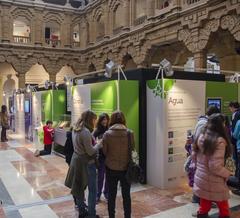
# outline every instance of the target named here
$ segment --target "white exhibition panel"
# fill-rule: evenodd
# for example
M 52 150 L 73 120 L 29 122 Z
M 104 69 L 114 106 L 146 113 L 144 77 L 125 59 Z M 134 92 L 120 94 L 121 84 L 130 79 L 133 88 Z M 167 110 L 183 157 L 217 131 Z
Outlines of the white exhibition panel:
M 72 106 L 71 121 L 72 125 L 77 122 L 77 121 L 81 116 L 82 112 L 91 109 L 91 90 L 90 85 L 79 85 L 74 87 L 72 98 Z
M 15 95 L 14 99 L 15 109 L 15 132 L 21 136 L 23 138 L 25 138 L 25 120 L 24 103 L 24 94 L 17 94 L 19 95 Z
M 32 95 L 32 119 L 33 137 L 33 141 L 35 145 L 39 145 L 41 144 L 38 137 L 38 130 L 42 128 L 41 125 L 41 119 L 42 121 L 41 115 L 42 117 L 41 110 L 42 106 L 41 105 L 41 98 L 42 92 L 34 92 Z
M 196 123 L 199 116 L 205 113 L 205 98 L 206 82 L 202 81 L 196 81 L 176 80 L 173 86 L 167 93 L 166 99 L 162 100 L 161 96 L 156 96 L 153 92 L 153 90 L 147 87 L 147 180 L 150 185 L 156 186 L 162 188 L 173 187 L 179 184 L 186 175 L 183 168 L 184 163 L 186 159 L 185 143 L 187 138 L 187 134 L 189 131 L 193 132 Z

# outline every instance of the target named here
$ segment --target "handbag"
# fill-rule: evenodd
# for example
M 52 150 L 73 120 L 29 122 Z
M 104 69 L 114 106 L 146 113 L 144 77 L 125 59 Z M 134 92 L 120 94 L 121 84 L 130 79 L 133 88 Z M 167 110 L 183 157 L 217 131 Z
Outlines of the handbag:
M 130 184 L 133 183 L 137 183 L 141 182 L 143 177 L 142 178 L 142 174 L 143 176 L 141 168 L 138 164 L 133 161 L 132 154 L 133 148 L 132 150 L 131 139 L 131 133 L 128 129 L 127 133 L 128 141 L 128 145 L 129 161 L 127 170 L 126 175 L 127 182 Z
M 225 164 L 225 168 L 226 168 L 233 174 L 235 174 L 236 168 L 234 160 L 233 161 L 232 157 L 228 157 L 227 159 L 226 157 Z

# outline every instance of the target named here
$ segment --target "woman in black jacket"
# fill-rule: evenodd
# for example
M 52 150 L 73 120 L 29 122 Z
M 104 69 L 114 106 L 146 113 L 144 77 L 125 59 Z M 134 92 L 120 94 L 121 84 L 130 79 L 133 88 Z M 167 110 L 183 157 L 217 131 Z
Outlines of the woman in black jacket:
M 105 179 L 104 192 L 103 190 L 104 196 L 108 201 L 108 186 L 105 177 L 105 157 L 101 148 L 99 151 L 99 156 L 98 161 L 99 159 L 98 176 L 98 185 L 97 202 L 99 202 L 100 201 L 103 187 L 104 181 Z M 96 129 L 93 134 L 93 135 L 95 138 L 96 139 L 102 139 L 104 133 L 108 130 L 109 118 L 108 114 L 104 113 L 102 113 L 99 117 L 97 123 Z

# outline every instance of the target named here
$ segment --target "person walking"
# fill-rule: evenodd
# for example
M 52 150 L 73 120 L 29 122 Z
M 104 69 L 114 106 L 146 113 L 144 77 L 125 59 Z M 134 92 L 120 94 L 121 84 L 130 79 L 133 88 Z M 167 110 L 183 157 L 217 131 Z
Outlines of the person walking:
M 103 183 L 104 185 L 104 191 L 103 191 L 105 199 L 108 200 L 108 186 L 107 182 L 105 178 L 106 177 L 105 174 L 105 157 L 103 153 L 102 149 L 99 150 L 98 161 L 99 164 L 98 169 L 98 186 L 97 199 L 97 203 L 100 201 L 102 193 L 103 187 Z M 109 122 L 109 118 L 108 114 L 104 113 L 103 113 L 99 116 L 98 120 L 95 131 L 94 130 L 93 136 L 94 136 L 96 140 L 102 139 L 103 135 L 108 129 Z
M 219 114 L 214 114 L 208 118 L 208 121 L 203 133 L 201 133 L 193 147 L 193 151 L 192 158 L 196 163 L 197 167 L 194 180 L 194 186 L 193 188 L 194 194 L 200 198 L 200 205 L 197 216 L 199 218 L 208 218 L 208 213 L 211 209 L 212 202 L 216 203 L 219 209 L 220 218 L 229 218 L 230 214 L 228 201 L 229 197 L 229 191 L 226 182 L 232 173 L 227 169 L 224 166 L 226 158 L 230 157 L 232 153 L 231 143 L 227 135 L 224 125 L 224 119 L 223 115 Z
M 53 139 L 54 129 L 52 128 L 53 122 L 50 120 L 47 121 L 45 126 L 43 126 L 44 137 L 43 142 L 44 140 L 44 149 L 40 151 L 38 150 L 35 151 L 35 155 L 36 157 L 41 156 L 43 156 L 51 154 L 52 148 Z
M 90 217 L 100 217 L 96 213 L 96 205 L 97 183 L 96 178 L 97 180 L 96 166 L 95 161 L 97 152 L 101 148 L 102 144 L 97 144 L 94 146 L 95 143 L 93 139 L 92 134 L 97 117 L 95 113 L 89 110 L 83 112 L 73 129 L 72 135 L 72 139 L 74 150 L 67 176 L 65 181 L 65 185 L 71 189 L 71 193 L 74 197 L 78 206 L 79 210 L 79 218 Z M 84 193 L 87 186 L 89 191 L 88 200 L 88 211 L 84 202 L 85 198 L 85 194 Z
M 105 162 L 106 168 L 106 175 L 107 181 L 109 188 L 108 211 L 110 218 L 115 218 L 115 209 L 117 190 L 119 180 L 120 181 L 123 200 L 124 216 L 126 218 L 131 218 L 131 199 L 130 192 L 131 184 L 127 183 L 126 174 L 129 162 L 129 145 L 134 147 L 134 136 L 132 131 L 128 130 L 126 126 L 126 122 L 124 114 L 119 111 L 115 111 L 111 116 L 110 121 L 109 130 L 104 134 L 102 142 L 103 146 L 103 152 L 106 158 Z
M 2 105 L 1 110 L 0 119 L 2 128 L 1 133 L 1 142 L 5 142 L 8 141 L 6 134 L 7 129 L 9 129 L 9 124 L 8 120 L 9 120 L 8 116 L 7 109 L 6 105 Z

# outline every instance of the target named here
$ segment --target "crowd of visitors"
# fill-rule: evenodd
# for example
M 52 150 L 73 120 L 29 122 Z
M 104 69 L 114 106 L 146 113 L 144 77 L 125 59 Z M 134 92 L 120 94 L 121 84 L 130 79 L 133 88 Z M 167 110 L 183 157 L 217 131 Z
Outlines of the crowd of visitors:
M 66 161 L 69 165 L 69 169 L 66 178 L 65 185 L 71 189 L 75 204 L 79 211 L 79 217 L 99 217 L 96 213 L 96 205 L 101 199 L 102 191 L 105 198 L 108 202 L 108 210 L 110 218 L 115 218 L 115 205 L 118 183 L 120 180 L 122 190 L 124 213 L 126 218 L 131 218 L 131 203 L 130 190 L 131 184 L 127 182 L 126 176 L 129 160 L 129 152 L 128 147 L 129 143 L 134 147 L 134 137 L 132 132 L 127 129 L 125 117 L 123 113 L 119 111 L 114 112 L 110 117 L 105 113 L 101 114 L 97 121 L 97 114 L 89 110 L 82 113 L 81 117 L 77 122 L 71 131 L 67 132 L 67 140 L 65 148 L 66 156 Z M 87 205 L 85 202 L 85 191 L 88 187 L 88 194 Z M 96 121 L 96 128 L 94 129 Z
M 65 146 L 65 153 L 66 161 L 69 167 L 65 182 L 65 185 L 70 188 L 74 200 L 75 206 L 79 211 L 79 218 L 88 217 L 99 217 L 96 212 L 96 204 L 101 201 L 102 192 L 107 201 L 109 217 L 114 218 L 115 214 L 116 198 L 119 181 L 120 182 L 123 200 L 124 218 L 131 218 L 131 198 L 130 191 L 131 185 L 126 176 L 130 160 L 130 153 L 134 148 L 134 136 L 132 131 L 127 128 L 126 120 L 124 114 L 120 111 L 113 112 L 110 117 L 105 113 L 99 115 L 98 120 L 96 114 L 90 110 L 86 110 L 81 116 L 74 126 L 67 133 L 67 138 Z M 191 215 L 201 218 L 208 218 L 208 213 L 212 207 L 219 207 L 220 218 L 226 218 L 230 217 L 230 213 L 228 201 L 229 197 L 229 190 L 227 183 L 230 176 L 240 177 L 240 106 L 238 102 L 230 102 L 229 107 L 232 114 L 230 123 L 228 116 L 221 114 L 219 109 L 215 106 L 210 106 L 207 110 L 205 116 L 200 116 L 197 123 L 193 134 L 189 133 L 187 139 L 186 148 L 188 157 L 184 167 L 188 175 L 189 181 L 189 185 L 193 190 L 192 202 L 200 204 L 197 212 Z M 54 131 L 52 126 L 53 122 L 49 120 L 43 128 L 44 134 L 44 148 L 42 151 L 36 150 L 35 156 L 51 154 Z M 6 130 L 9 129 L 7 108 L 4 104 L 1 109 L 0 118 L 2 128 L 1 135 L 1 142 L 7 142 Z M 229 158 L 234 160 L 236 167 L 234 171 L 227 166 Z M 88 193 L 87 198 L 85 192 L 88 188 Z M 131 148 L 129 151 L 129 144 Z

